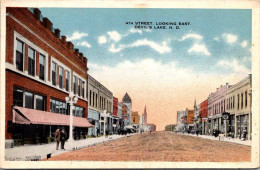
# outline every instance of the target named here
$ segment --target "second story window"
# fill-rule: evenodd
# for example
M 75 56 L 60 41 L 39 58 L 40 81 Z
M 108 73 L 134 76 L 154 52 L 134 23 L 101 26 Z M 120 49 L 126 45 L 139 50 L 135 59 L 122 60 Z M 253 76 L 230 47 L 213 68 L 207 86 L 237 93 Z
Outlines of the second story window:
M 25 107 L 28 108 L 32 108 L 33 110 L 34 106 L 34 97 L 33 93 L 27 92 L 25 92 Z
M 239 98 L 239 93 L 237 97 L 238 97 L 238 101 L 237 104 L 238 102 L 237 108 L 239 111 L 239 101 L 240 103 Z
M 81 96 L 81 79 L 78 79 L 78 96 Z
M 59 71 L 59 86 L 60 88 L 64 88 L 64 69 L 62 67 L 58 67 L 60 68 Z
M 82 97 L 85 98 L 85 83 L 86 82 L 82 81 Z
M 243 109 L 243 93 L 241 93 L 241 109 Z
M 29 47 L 28 50 L 28 74 L 34 76 L 35 76 L 35 50 L 33 50 L 33 49 Z
M 54 62 L 52 62 L 52 84 L 55 85 L 57 84 L 57 64 Z
M 92 99 L 92 91 L 90 90 L 89 96 L 90 94 L 89 99 L 89 104 L 91 107 Z
M 68 71 L 66 71 L 66 91 L 69 91 L 70 83 L 70 72 Z
M 76 82 L 77 84 L 77 80 L 76 76 L 73 76 L 73 91 L 75 95 L 77 91 L 76 90 L 76 84 L 77 86 Z
M 245 93 L 245 107 L 247 107 L 247 90 Z
M 45 56 L 41 54 L 40 55 L 40 64 L 39 62 L 40 66 L 39 64 L 40 67 L 39 70 L 40 68 L 39 73 L 39 78 L 42 80 L 44 80 L 45 74 Z
M 19 69 L 17 70 L 23 71 L 23 61 L 24 51 L 23 49 L 24 43 L 18 40 L 16 40 L 16 69 Z

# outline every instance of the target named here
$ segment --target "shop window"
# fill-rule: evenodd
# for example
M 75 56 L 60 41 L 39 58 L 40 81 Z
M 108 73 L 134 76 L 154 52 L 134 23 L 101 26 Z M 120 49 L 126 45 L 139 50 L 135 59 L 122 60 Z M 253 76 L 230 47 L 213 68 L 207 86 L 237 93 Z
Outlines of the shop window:
M 24 63 L 23 65 L 24 55 L 24 43 L 20 41 L 17 39 L 16 42 L 16 69 L 21 70 L 19 71 L 23 71 L 23 67 Z
M 84 109 L 84 108 L 78 106 L 74 106 L 73 113 L 73 115 L 79 117 L 83 117 Z
M 52 62 L 52 84 L 56 86 L 57 82 L 57 64 L 54 62 Z
M 34 76 L 35 76 L 35 54 L 36 54 L 35 50 L 29 47 L 28 50 L 28 74 Z
M 68 71 L 66 71 L 66 91 L 69 91 L 70 83 L 70 72 Z
M 36 101 L 36 110 L 40 110 L 44 111 L 45 110 L 45 106 L 44 97 L 39 95 L 35 95 Z
M 14 89 L 13 92 L 13 105 L 23 107 L 23 91 L 18 89 Z
M 33 109 L 34 107 L 34 97 L 33 93 L 27 92 L 25 92 L 25 106 L 26 108 L 30 108 Z
M 45 56 L 41 54 L 40 55 L 40 66 L 39 64 L 40 68 L 39 72 L 40 70 L 39 74 L 39 78 L 42 80 L 46 79 L 45 78 Z
M 51 110 L 50 108 L 51 112 L 53 112 L 63 114 L 67 114 L 65 115 L 69 114 L 69 108 L 70 107 L 66 106 L 66 103 L 58 100 L 51 99 Z

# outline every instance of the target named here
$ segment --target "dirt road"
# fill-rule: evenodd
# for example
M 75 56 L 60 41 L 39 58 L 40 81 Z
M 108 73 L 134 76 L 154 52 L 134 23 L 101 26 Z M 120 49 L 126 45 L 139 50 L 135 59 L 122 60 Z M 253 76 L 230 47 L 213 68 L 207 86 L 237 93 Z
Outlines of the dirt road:
M 251 147 L 242 145 L 224 142 L 215 141 L 189 136 L 179 134 L 175 134 L 168 132 L 162 132 L 144 133 L 139 135 L 135 135 L 131 137 L 127 137 L 106 143 L 62 154 L 51 158 L 50 161 L 63 160 L 75 160 L 98 161 L 178 161 L 215 162 L 227 162 L 250 161 Z

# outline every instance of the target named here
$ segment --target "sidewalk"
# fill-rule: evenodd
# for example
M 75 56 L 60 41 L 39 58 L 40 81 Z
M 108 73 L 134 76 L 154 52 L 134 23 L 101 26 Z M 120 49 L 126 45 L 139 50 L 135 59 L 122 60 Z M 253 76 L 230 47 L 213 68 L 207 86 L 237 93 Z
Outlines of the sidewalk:
M 251 140 L 247 140 L 243 141 L 242 140 L 238 138 L 224 137 L 217 137 L 205 135 L 198 135 L 198 137 L 206 139 L 214 140 L 224 142 L 229 142 L 239 144 L 250 146 L 251 146 L 252 143 Z M 191 136 L 197 137 L 197 135 L 196 134 L 178 133 L 179 134 Z M 174 133 L 173 131 L 172 133 Z
M 50 155 L 53 156 L 63 153 L 91 146 L 101 143 L 107 142 L 113 140 L 119 139 L 119 138 L 131 136 L 136 135 L 134 134 L 131 134 L 127 135 L 112 135 L 107 137 L 103 136 L 95 138 L 90 138 L 79 140 L 74 141 L 72 145 L 68 147 L 68 143 L 65 143 L 65 149 L 67 150 L 60 150 L 60 146 L 58 151 L 57 149 L 56 151 L 56 142 L 48 143 L 50 144 L 34 145 L 27 145 L 11 148 L 9 148 L 5 149 L 5 160 L 8 161 L 23 161 L 40 160 L 46 158 L 48 154 L 52 154 Z

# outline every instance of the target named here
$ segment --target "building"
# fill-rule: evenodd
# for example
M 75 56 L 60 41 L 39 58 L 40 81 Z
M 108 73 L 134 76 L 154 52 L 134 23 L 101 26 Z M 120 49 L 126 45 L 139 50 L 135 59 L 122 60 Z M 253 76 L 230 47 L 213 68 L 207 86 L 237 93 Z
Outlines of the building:
M 194 127 L 194 110 L 192 110 L 186 109 L 187 113 L 187 130 L 191 131 Z
M 140 116 L 139 116 L 138 112 L 134 112 L 132 111 L 131 117 L 132 115 L 131 120 L 132 124 L 139 124 L 140 120 Z
M 129 114 L 129 107 L 122 102 L 121 101 L 122 109 L 122 120 L 123 118 L 122 128 L 123 128 L 128 125 L 129 125 L 129 119 L 130 115 Z
M 118 109 L 118 98 L 114 97 L 113 98 L 113 133 L 117 133 L 117 132 L 119 129 L 119 124 Z
M 221 133 L 225 133 L 225 130 L 223 118 L 223 113 L 225 113 L 225 106 L 226 96 L 226 92 L 229 87 L 231 87 L 227 82 L 226 85 L 222 86 L 222 84 L 218 89 L 217 87 L 216 92 L 210 94 L 208 98 L 208 111 L 209 117 L 208 117 L 210 125 L 210 133 L 213 134 L 213 131 L 216 130 L 220 132 Z
M 147 114 L 146 107 L 145 105 L 143 116 L 143 124 L 145 124 L 146 126 L 147 122 Z
M 129 115 L 128 120 L 128 124 L 131 124 L 131 117 L 132 105 L 132 101 L 130 97 L 127 92 L 126 93 L 123 98 L 122 100 L 123 104 L 127 106 L 128 108 L 128 117 Z
M 194 129 L 199 131 L 200 135 L 202 132 L 201 117 L 200 103 L 199 105 L 196 104 L 196 100 L 195 99 L 194 106 Z
M 206 134 L 207 136 L 209 131 L 208 128 L 209 130 L 208 117 L 208 99 L 207 99 L 201 103 L 200 106 L 200 110 L 201 110 L 200 112 L 202 124 L 202 134 L 204 135 Z
M 88 87 L 89 95 L 89 115 L 88 119 L 94 123 L 95 123 L 95 129 L 89 130 L 89 135 L 95 134 L 94 135 L 104 134 L 104 124 L 106 124 L 105 130 L 108 131 L 109 134 L 112 134 L 112 130 L 113 130 L 112 126 L 113 120 L 113 93 L 98 81 L 90 75 L 88 75 L 88 79 L 89 89 Z
M 53 25 L 49 19 L 42 16 L 40 10 L 36 8 L 7 8 L 6 23 L 6 57 L 5 62 L 6 84 L 6 111 L 5 115 L 6 121 L 5 130 L 6 147 L 23 144 L 32 143 L 45 143 L 54 141 L 54 133 L 58 127 L 64 126 L 69 135 L 69 123 L 70 105 L 66 102 L 65 98 L 72 94 L 78 98 L 77 103 L 73 106 L 74 123 L 73 121 L 74 131 L 73 135 L 75 139 L 85 138 L 88 132 L 88 128 L 93 127 L 87 120 L 88 115 L 87 84 L 88 77 L 87 58 L 81 53 L 74 46 L 70 41 L 66 41 L 66 36 L 60 36 L 60 29 L 53 29 Z
M 124 125 L 123 112 L 123 106 L 122 102 L 118 102 L 118 110 L 117 115 L 119 119 L 119 124 L 118 128 L 121 129 L 123 129 Z
M 226 99 L 226 103 L 225 107 L 228 114 L 227 129 L 227 135 L 238 138 L 243 138 L 243 133 L 245 134 L 244 138 L 249 139 L 251 139 L 252 133 L 252 76 L 250 73 L 247 77 L 227 89 Z
M 186 131 L 187 127 L 187 111 L 179 110 L 181 111 L 177 111 L 177 124 L 175 130 L 181 132 Z

